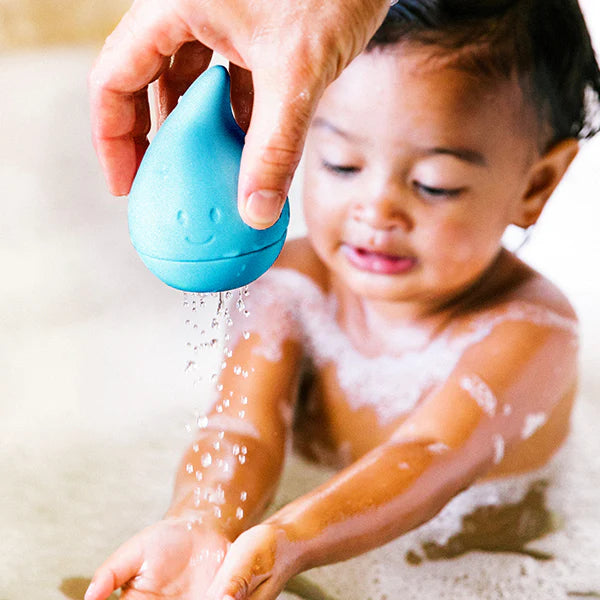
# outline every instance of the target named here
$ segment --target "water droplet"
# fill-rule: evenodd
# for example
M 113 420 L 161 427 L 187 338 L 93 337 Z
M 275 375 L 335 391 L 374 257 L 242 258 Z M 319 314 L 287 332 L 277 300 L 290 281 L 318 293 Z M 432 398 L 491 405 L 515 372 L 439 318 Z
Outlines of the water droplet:
M 225 408 L 228 408 L 230 405 L 230 400 L 228 398 L 224 398 L 226 399 L 223 399 L 222 403 Z
M 199 417 L 197 421 L 197 426 L 202 429 L 207 427 L 208 425 L 208 418 L 205 414 L 204 416 Z
M 186 432 L 191 433 L 192 429 L 192 426 L 190 424 L 186 424 L 185 427 Z
M 217 391 L 221 392 L 222 391 L 224 386 L 222 386 L 224 385 L 219 383 L 216 387 Z
M 216 505 L 214 508 L 213 507 L 214 513 L 217 518 L 221 518 L 222 514 L 221 509 L 218 507 Z
M 213 318 L 211 322 L 211 328 L 217 328 L 219 325 L 219 321 L 215 318 Z
M 242 491 L 240 495 L 240 500 L 243 502 L 247 500 L 247 493 L 246 491 Z
M 217 375 L 216 373 L 212 373 L 210 377 L 210 381 L 213 382 L 215 382 L 216 381 L 218 376 Z
M 191 323 L 191 322 L 189 319 L 185 321 L 185 325 L 190 325 Z
M 211 347 L 215 347 L 218 343 L 218 339 L 214 338 L 212 340 L 211 338 L 210 345 Z
M 202 481 L 203 477 L 203 473 L 200 471 L 196 471 L 195 476 L 197 481 Z
M 199 444 L 194 444 L 193 447 L 193 451 L 196 453 L 200 452 L 199 451 Z
M 245 416 L 245 412 L 244 410 L 240 410 L 238 413 L 239 418 L 243 419 Z
M 230 299 L 232 296 L 232 292 L 230 291 L 226 291 L 225 295 L 226 299 Z
M 249 317 L 250 313 L 250 311 L 246 309 L 243 313 L 245 317 Z
M 246 455 L 248 450 L 247 451 L 247 447 L 244 445 L 242 446 L 241 447 L 241 453 L 244 455 Z
M 226 323 L 226 325 L 230 327 L 233 326 L 233 320 L 231 318 L 227 318 Z
M 239 444 L 234 444 L 232 448 L 232 451 L 233 455 L 239 455 L 240 453 L 240 448 Z
M 221 413 L 223 412 L 223 408 L 222 405 L 218 404 L 215 408 L 215 409 L 217 413 Z
M 219 450 L 220 448 L 220 442 L 218 441 L 214 441 L 212 445 L 215 450 Z
M 229 358 L 233 357 L 232 356 L 232 350 L 228 350 L 226 353 L 226 356 Z
M 244 296 L 249 296 L 249 290 L 248 286 L 246 286 L 243 288 L 243 292 Z
M 224 340 L 227 341 L 229 341 L 231 338 L 230 334 L 228 333 L 227 332 L 224 336 Z M 229 358 L 231 355 L 232 354 L 228 354 Z
M 248 399 L 247 396 L 243 396 L 242 395 L 241 400 L 242 405 L 246 405 L 248 403 Z
M 186 466 L 186 472 L 191 474 L 192 473 L 194 472 L 194 466 L 190 463 L 189 462 Z
M 188 531 L 192 531 L 193 527 L 193 523 L 190 521 L 189 520 L 186 524 L 186 527 Z
M 240 464 L 244 464 L 246 460 L 246 456 L 245 456 L 241 454 L 239 456 L 238 454 L 238 459 L 240 463 Z
M 236 516 L 238 520 L 239 520 L 243 519 L 244 515 L 244 512 L 242 508 L 241 507 L 237 507 L 236 512 Z
M 190 372 L 191 370 L 195 370 L 197 367 L 197 363 L 194 361 L 188 361 L 184 370 L 184 372 Z
M 225 362 L 224 360 L 221 364 L 221 369 L 224 370 L 226 368 L 227 364 L 226 360 Z
M 247 370 L 243 370 L 242 372 L 242 376 L 245 378 L 246 378 L 250 375 L 249 374 Z
M 220 440 L 222 440 L 224 437 L 225 432 L 223 431 L 219 431 L 217 435 Z
M 209 467 L 212 463 L 212 456 L 211 454 L 207 452 L 208 453 L 203 454 L 201 458 L 201 463 L 204 468 L 205 468 Z
M 233 370 L 236 375 L 237 375 L 241 374 L 242 370 L 241 366 L 240 365 L 236 365 Z
M 248 340 L 250 336 L 250 332 L 246 330 L 244 332 L 243 330 L 243 335 L 244 339 Z

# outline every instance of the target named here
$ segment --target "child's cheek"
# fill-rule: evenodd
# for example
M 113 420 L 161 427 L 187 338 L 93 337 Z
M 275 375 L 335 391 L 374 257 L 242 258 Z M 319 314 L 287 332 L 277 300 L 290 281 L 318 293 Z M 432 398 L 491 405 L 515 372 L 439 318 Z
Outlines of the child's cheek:
M 436 265 L 441 269 L 445 277 L 460 279 L 472 277 L 472 271 L 477 271 L 485 267 L 492 260 L 496 253 L 498 245 L 484 228 L 475 226 L 457 220 L 448 222 L 435 228 L 429 237 L 429 247 Z

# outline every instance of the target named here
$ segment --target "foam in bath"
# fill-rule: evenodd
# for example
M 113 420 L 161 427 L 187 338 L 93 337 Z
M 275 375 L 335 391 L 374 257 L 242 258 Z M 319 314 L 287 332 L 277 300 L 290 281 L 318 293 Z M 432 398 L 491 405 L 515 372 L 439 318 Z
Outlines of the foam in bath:
M 289 205 L 287 201 L 278 221 L 269 229 L 257 230 L 245 224 L 240 217 L 237 208 L 237 190 L 240 160 L 244 141 L 244 133 L 234 119 L 230 104 L 230 85 L 228 71 L 223 66 L 214 66 L 199 77 L 184 95 L 176 108 L 165 121 L 144 155 L 130 193 L 128 212 L 130 236 L 134 247 L 149 270 L 169 286 L 189 292 L 217 292 L 238 288 L 255 280 L 271 266 L 279 254 L 284 243 L 289 221 Z

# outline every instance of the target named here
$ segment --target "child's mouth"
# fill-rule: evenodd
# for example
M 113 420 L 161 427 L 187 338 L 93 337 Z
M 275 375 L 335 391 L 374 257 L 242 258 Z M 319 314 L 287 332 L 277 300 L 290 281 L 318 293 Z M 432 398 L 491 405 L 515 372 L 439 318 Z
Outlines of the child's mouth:
M 389 275 L 405 273 L 409 271 L 415 266 L 417 261 L 414 257 L 393 255 L 377 252 L 363 248 L 346 244 L 342 244 L 341 249 L 345 256 L 353 266 L 361 270 L 379 274 L 384 274 Z

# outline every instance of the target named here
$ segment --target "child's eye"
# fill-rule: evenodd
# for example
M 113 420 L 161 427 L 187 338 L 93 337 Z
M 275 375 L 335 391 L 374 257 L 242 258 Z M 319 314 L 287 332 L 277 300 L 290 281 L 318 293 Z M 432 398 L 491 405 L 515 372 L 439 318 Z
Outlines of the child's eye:
M 334 164 L 326 161 L 322 159 L 322 166 L 327 170 L 338 175 L 346 176 L 354 174 L 360 172 L 360 167 L 349 165 Z
M 454 198 L 461 194 L 464 190 L 464 188 L 440 188 L 428 186 L 415 181 L 413 184 L 414 187 L 422 196 L 433 199 L 447 199 Z

